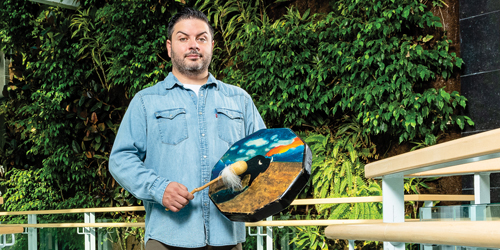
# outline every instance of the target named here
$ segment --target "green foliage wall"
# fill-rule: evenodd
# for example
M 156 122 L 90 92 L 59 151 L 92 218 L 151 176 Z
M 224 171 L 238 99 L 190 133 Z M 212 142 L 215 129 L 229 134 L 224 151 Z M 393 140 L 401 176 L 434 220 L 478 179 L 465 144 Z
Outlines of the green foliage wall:
M 425 33 L 426 29 L 441 28 L 440 20 L 427 10 L 427 6 L 417 1 L 335 1 L 332 7 L 334 11 L 327 14 L 303 15 L 292 9 L 281 19 L 271 24 L 259 25 L 252 23 L 247 25 L 247 42 L 253 45 L 244 47 L 235 59 L 236 63 L 246 66 L 228 69 L 229 81 L 234 81 L 255 94 L 258 105 L 264 116 L 275 126 L 298 126 L 309 125 L 315 127 L 330 124 L 337 118 L 348 115 L 364 126 L 369 134 L 387 134 L 398 137 L 400 142 L 423 137 L 428 145 L 436 142 L 434 135 L 457 123 L 462 129 L 469 118 L 453 114 L 457 106 L 465 107 L 465 99 L 456 92 L 449 93 L 444 89 L 430 89 L 428 83 L 438 77 L 448 78 L 456 67 L 460 67 L 463 61 L 453 53 L 448 53 L 450 41 L 443 37 L 434 37 Z
M 57 8 L 30 2 L 17 0 L 0 2 L 1 41 L 0 47 L 13 61 L 13 69 L 16 76 L 4 92 L 5 96 L 0 112 L 6 119 L 7 132 L 5 136 L 6 144 L 1 153 L 2 164 L 7 168 L 6 210 L 53 209 L 135 204 L 135 198 L 119 187 L 110 176 L 107 169 L 107 159 L 121 118 L 129 100 L 137 91 L 162 79 L 167 75 L 169 63 L 166 56 L 166 24 L 171 14 L 180 4 L 174 1 L 160 2 L 117 2 L 110 4 L 87 1 L 76 11 Z
M 380 187 L 376 181 L 364 179 L 364 164 L 380 157 L 379 146 L 372 141 L 373 136 L 393 144 L 419 140 L 425 145 L 436 144 L 436 137 L 448 130 L 462 128 L 466 123 L 473 124 L 467 117 L 458 115 L 458 109 L 466 106 L 466 99 L 457 92 L 431 88 L 430 83 L 437 79 L 447 79 L 461 67 L 463 61 L 448 50 L 450 42 L 443 34 L 441 22 L 428 9 L 439 1 L 402 0 L 398 1 L 346 0 L 332 1 L 330 13 L 301 13 L 285 1 L 289 7 L 284 15 L 271 21 L 267 14 L 268 9 L 283 5 L 283 1 L 223 1 L 215 0 L 178 2 L 173 0 L 115 1 L 81 1 L 82 6 L 76 11 L 42 5 L 25 0 L 5 0 L 0 3 L 0 47 L 13 61 L 14 80 L 3 91 L 5 97 L 0 107 L 0 113 L 6 120 L 5 146 L 0 152 L 0 159 L 5 169 L 6 204 L 4 208 L 11 211 L 133 205 L 140 203 L 112 179 L 107 170 L 107 161 L 118 126 L 129 101 L 137 91 L 154 84 L 167 76 L 171 66 L 165 47 L 168 19 L 183 5 L 194 6 L 206 12 L 216 29 L 216 43 L 211 72 L 228 83 L 241 86 L 252 95 L 268 127 L 293 127 L 309 144 L 315 153 L 312 182 L 300 196 L 316 198 L 379 195 Z M 308 216 L 318 218 L 376 218 L 380 216 L 380 204 L 319 205 L 306 211 L 292 207 L 281 216 Z M 331 243 L 321 236 L 321 228 L 297 230 L 296 246 L 309 249 L 326 249 Z

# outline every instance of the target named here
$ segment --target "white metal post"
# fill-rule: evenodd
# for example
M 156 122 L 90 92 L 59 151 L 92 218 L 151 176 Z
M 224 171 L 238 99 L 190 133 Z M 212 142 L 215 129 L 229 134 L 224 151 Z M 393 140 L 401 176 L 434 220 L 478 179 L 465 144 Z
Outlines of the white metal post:
M 30 227 L 29 229 L 28 227 L 28 250 L 37 250 L 37 228 Z M 32 214 L 28 215 L 28 224 L 37 224 L 37 218 L 36 214 Z
M 94 250 L 96 249 L 95 238 L 95 228 L 91 227 L 87 227 L 85 231 L 85 250 Z M 85 223 L 95 223 L 95 213 L 85 213 Z
M 419 219 L 432 219 L 432 212 L 431 208 L 433 207 L 434 203 L 433 201 L 424 201 L 424 205 L 422 211 L 422 217 Z
M 390 175 L 382 177 L 383 207 L 383 223 L 397 223 L 404 222 L 404 180 L 402 175 Z M 405 244 L 398 242 L 384 242 L 384 250 L 405 250 Z
M 266 227 L 266 249 L 268 250 L 272 250 L 273 248 L 273 230 L 271 226 L 267 226 L 269 227 Z M 268 221 L 272 221 L 272 216 L 271 216 L 266 219 Z
M 266 249 L 270 250 L 273 249 L 273 234 L 272 227 L 267 225 L 266 229 L 266 233 L 262 233 L 263 227 L 256 227 L 257 229 L 257 233 L 255 234 L 251 233 L 251 227 L 248 227 L 248 235 L 251 236 L 256 236 L 257 238 L 257 250 L 264 250 L 264 236 L 266 236 Z M 272 221 L 272 216 L 269 217 L 265 219 L 268 221 Z
M 264 246 L 263 233 L 262 234 L 263 227 L 257 227 L 257 250 L 264 250 Z
M 474 186 L 475 204 L 486 204 L 490 203 L 490 173 L 477 173 L 479 174 L 474 174 Z
M 263 236 L 266 234 L 262 234 L 262 227 L 256 227 L 257 231 L 257 233 L 255 234 L 251 233 L 251 227 L 248 227 L 248 235 L 251 236 L 256 236 L 257 238 L 257 250 L 262 250 L 264 249 L 263 238 Z
M 432 212 L 431 208 L 433 207 L 434 203 L 433 201 L 424 201 L 424 207 L 425 209 L 423 210 L 421 220 L 424 219 L 432 219 Z M 432 245 L 427 244 L 423 244 L 423 250 L 431 250 L 433 249 Z M 422 250 L 422 247 L 421 248 Z
M 474 198 L 475 196 L 474 205 L 470 205 L 470 217 L 471 221 L 481 221 L 486 219 L 486 206 L 481 206 L 480 204 L 490 204 L 490 173 L 478 173 L 474 175 Z
M 355 248 L 355 240 L 348 240 L 349 244 L 349 250 L 354 250 Z

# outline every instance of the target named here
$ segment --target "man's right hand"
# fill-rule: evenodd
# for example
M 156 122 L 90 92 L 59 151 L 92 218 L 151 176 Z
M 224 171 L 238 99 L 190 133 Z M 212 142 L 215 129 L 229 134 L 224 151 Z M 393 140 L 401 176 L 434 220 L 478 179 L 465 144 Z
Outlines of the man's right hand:
M 175 182 L 171 182 L 167 186 L 163 195 L 162 202 L 164 207 L 171 211 L 176 212 L 180 211 L 183 208 L 195 197 L 191 194 L 185 186 L 179 183 Z

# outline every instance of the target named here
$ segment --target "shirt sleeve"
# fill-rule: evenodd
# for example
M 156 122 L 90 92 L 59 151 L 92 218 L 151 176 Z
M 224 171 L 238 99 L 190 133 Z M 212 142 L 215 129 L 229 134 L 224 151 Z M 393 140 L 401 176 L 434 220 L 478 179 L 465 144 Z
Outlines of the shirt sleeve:
M 147 120 L 145 108 L 139 92 L 132 100 L 124 116 L 115 139 L 109 159 L 109 169 L 111 174 L 119 184 L 137 198 L 146 201 L 155 202 L 162 205 L 162 199 L 165 190 L 170 181 L 160 176 L 151 169 L 145 167 L 144 160 L 146 156 L 147 144 Z
M 250 97 L 251 96 L 247 96 L 245 105 L 246 112 L 245 119 L 245 128 L 246 132 L 245 136 L 247 136 L 261 129 L 265 129 L 266 127 L 264 122 L 254 103 Z

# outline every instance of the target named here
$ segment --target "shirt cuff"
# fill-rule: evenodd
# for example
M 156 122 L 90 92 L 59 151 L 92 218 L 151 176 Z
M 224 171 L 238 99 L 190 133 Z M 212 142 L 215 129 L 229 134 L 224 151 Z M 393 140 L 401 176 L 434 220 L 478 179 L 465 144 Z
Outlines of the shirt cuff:
M 152 195 L 154 200 L 159 204 L 163 206 L 162 202 L 164 193 L 166 189 L 166 188 L 171 181 L 168 181 L 167 179 L 160 177 L 158 177 L 154 182 L 150 189 L 151 195 Z

